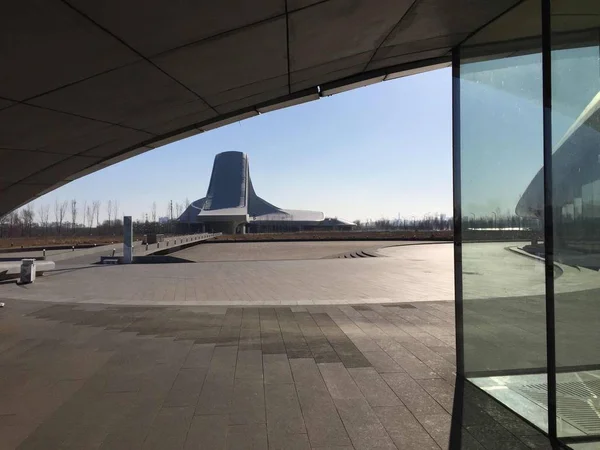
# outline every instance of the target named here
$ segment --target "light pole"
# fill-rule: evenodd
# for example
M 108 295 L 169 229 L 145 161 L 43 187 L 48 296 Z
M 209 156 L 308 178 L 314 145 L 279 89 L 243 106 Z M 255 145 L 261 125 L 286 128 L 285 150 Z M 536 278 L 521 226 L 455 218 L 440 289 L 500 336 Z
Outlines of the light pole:
M 494 214 L 494 217 L 493 228 L 496 229 L 497 217 L 497 213 L 493 211 L 492 210 L 492 214 Z
M 474 216 L 473 217 L 472 225 L 472 229 L 474 229 L 475 225 L 475 219 L 476 221 L 475 214 L 471 212 L 470 215 Z

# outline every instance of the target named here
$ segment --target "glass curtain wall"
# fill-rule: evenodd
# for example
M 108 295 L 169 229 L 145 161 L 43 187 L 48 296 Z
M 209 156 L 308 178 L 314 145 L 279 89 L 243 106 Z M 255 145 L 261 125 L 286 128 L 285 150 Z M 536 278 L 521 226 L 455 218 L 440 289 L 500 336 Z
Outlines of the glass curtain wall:
M 600 438 L 600 272 L 600 150 L 600 1 L 578 0 L 552 0 L 550 9 L 551 43 L 551 91 L 552 191 L 554 264 L 561 270 L 561 276 L 554 280 L 555 333 L 556 349 L 556 424 L 558 436 L 575 448 L 600 448 L 600 441 L 593 447 L 583 441 L 594 436 Z
M 600 0 L 524 0 L 472 36 L 457 49 L 454 57 L 455 157 L 457 236 L 457 311 L 459 338 L 459 372 L 475 385 L 537 427 L 574 448 L 600 448 Z
M 527 203 L 525 214 L 521 207 L 527 187 L 543 165 L 543 133 L 541 12 L 539 0 L 530 0 L 522 3 L 474 35 L 459 48 L 460 162 L 462 231 L 462 298 L 464 373 L 469 380 L 544 430 L 548 430 L 547 413 L 532 400 L 524 401 L 523 391 L 530 384 L 543 384 L 547 382 L 545 287 L 545 267 L 543 259 L 536 251 L 543 242 L 543 195 L 533 203 Z

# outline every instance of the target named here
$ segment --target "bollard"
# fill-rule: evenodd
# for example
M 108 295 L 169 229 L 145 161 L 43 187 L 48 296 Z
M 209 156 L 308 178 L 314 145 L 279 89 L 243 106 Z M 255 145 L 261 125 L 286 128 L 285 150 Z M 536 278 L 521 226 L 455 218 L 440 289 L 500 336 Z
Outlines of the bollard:
M 113 248 L 112 253 L 112 257 L 114 257 L 116 252 L 116 250 L 117 249 Z
M 75 251 L 75 247 L 73 244 L 72 249 L 72 251 Z
M 156 246 L 157 244 L 157 249 L 160 248 L 160 242 L 157 242 Z
M 145 247 L 146 251 L 148 251 L 149 246 L 147 242 L 146 244 L 146 249 Z
M 46 249 L 43 249 L 43 257 L 45 260 L 46 254 Z
M 23 259 L 21 262 L 19 282 L 22 284 L 32 283 L 35 281 L 36 271 L 36 264 L 35 259 Z

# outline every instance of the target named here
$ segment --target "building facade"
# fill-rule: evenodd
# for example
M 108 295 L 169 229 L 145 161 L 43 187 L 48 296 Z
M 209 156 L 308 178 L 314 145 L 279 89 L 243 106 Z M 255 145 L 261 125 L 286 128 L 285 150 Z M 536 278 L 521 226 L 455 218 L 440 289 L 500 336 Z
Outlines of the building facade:
M 181 227 L 231 234 L 250 232 L 280 232 L 351 229 L 355 224 L 335 218 L 326 218 L 322 212 L 316 211 L 282 209 L 264 200 L 256 194 L 251 180 L 248 157 L 245 153 L 233 151 L 216 154 L 210 181 L 206 196 L 191 203 L 177 220 Z
M 525 0 L 469 37 L 453 52 L 454 178 L 455 200 L 455 268 L 458 370 L 461 376 L 528 421 L 559 444 L 578 449 L 598 448 L 600 442 L 600 234 L 600 5 L 598 1 Z M 530 242 L 481 244 L 468 231 L 469 216 L 498 210 L 513 212 L 533 223 Z

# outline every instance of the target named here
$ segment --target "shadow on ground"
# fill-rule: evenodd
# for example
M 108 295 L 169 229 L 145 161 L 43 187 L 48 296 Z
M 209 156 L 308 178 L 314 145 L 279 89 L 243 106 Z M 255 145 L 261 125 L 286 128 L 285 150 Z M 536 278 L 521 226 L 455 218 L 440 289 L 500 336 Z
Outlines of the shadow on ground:
M 91 304 L 48 304 L 42 302 L 7 300 L 7 307 L 0 311 L 0 448 L 36 449 L 40 448 L 247 449 L 385 448 L 390 449 L 545 449 L 542 435 L 528 428 L 494 401 L 455 380 L 453 302 L 431 302 L 334 306 L 250 307 L 150 307 Z

